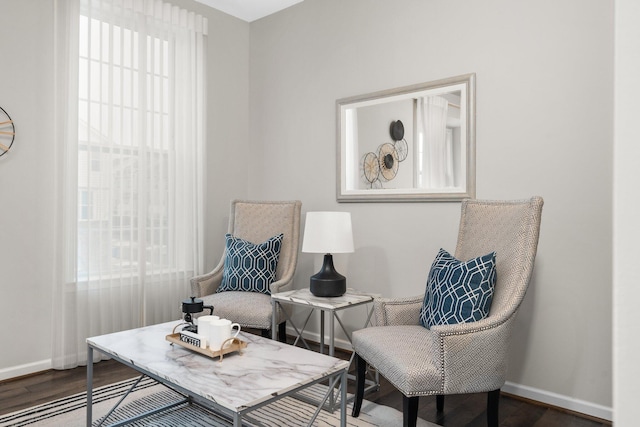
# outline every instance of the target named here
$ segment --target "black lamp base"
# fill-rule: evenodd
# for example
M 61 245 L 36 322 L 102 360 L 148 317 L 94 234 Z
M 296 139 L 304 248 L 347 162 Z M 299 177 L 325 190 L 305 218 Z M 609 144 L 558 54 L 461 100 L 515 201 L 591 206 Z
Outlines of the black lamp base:
M 336 271 L 333 265 L 332 254 L 325 254 L 322 269 L 310 278 L 310 292 L 314 295 L 320 297 L 335 297 L 342 296 L 346 291 L 346 278 Z

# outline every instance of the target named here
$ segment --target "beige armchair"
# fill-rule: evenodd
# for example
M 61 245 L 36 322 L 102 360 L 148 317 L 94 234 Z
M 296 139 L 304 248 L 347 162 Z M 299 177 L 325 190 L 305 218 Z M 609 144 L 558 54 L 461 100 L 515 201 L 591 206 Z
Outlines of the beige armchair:
M 462 202 L 461 219 L 455 257 L 465 261 L 495 251 L 497 276 L 492 304 L 488 316 L 477 322 L 432 326 L 429 330 L 418 323 L 424 295 L 400 299 L 377 299 L 374 304 L 376 326 L 354 332 L 353 337 L 357 373 L 356 396 L 352 416 L 358 416 L 362 402 L 366 364 L 371 365 L 403 394 L 404 426 L 416 426 L 419 396 L 437 395 L 437 410 L 443 411 L 444 395 L 488 392 L 487 415 L 488 426 L 497 426 L 500 389 L 504 384 L 507 370 L 508 349 L 516 313 L 524 297 L 533 269 L 537 248 L 543 199 L 538 197 L 522 201 L 489 201 L 467 200 Z
M 283 237 L 274 281 L 270 286 L 270 293 L 276 293 L 291 290 L 299 251 L 300 217 L 301 201 L 250 201 L 234 200 L 231 204 L 229 220 L 228 233 L 241 239 L 257 244 L 261 243 L 282 232 Z M 237 322 L 243 327 L 261 329 L 263 336 L 267 336 L 272 324 L 272 312 L 270 295 L 259 292 L 232 291 L 216 292 L 222 281 L 224 264 L 226 253 L 226 249 L 219 263 L 212 272 L 191 279 L 192 295 L 203 299 L 205 305 L 213 305 L 215 315 Z M 277 313 L 279 340 L 285 342 L 286 318 L 280 306 Z

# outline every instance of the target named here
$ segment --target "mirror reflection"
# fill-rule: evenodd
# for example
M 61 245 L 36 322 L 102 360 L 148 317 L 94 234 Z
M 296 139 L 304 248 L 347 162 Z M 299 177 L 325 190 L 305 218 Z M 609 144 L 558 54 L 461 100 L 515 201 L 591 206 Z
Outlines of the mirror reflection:
M 337 102 L 339 155 L 338 201 L 365 201 L 456 200 L 475 196 L 474 87 L 474 74 L 340 100 Z

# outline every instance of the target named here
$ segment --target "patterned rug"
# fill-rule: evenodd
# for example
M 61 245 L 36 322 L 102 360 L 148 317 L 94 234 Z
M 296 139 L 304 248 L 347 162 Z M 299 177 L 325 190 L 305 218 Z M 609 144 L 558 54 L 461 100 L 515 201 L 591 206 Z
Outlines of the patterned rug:
M 84 426 L 86 422 L 86 392 L 70 396 L 9 414 L 0 417 L 0 427 L 10 426 L 67 427 Z M 305 426 L 315 411 L 316 407 L 291 397 L 286 397 L 249 413 L 250 419 L 243 417 L 243 425 L 250 426 L 281 427 L 296 427 Z M 152 409 L 180 399 L 180 395 L 148 378 L 144 378 L 108 419 L 106 425 L 112 424 L 146 412 Z M 127 425 L 136 426 L 172 427 L 181 426 L 228 426 L 229 421 L 197 405 L 184 405 L 140 420 Z M 359 418 L 348 416 L 347 427 L 389 427 L 402 425 L 402 413 L 392 408 L 376 404 L 365 400 Z M 137 378 L 94 389 L 93 419 L 96 420 L 105 415 L 119 399 L 123 393 L 131 387 Z M 333 414 L 322 409 L 312 426 L 339 426 L 339 408 Z M 309 391 L 314 397 L 322 394 L 327 386 L 317 385 Z M 418 427 L 437 427 L 437 425 L 418 419 Z M 349 415 L 351 405 L 347 405 Z

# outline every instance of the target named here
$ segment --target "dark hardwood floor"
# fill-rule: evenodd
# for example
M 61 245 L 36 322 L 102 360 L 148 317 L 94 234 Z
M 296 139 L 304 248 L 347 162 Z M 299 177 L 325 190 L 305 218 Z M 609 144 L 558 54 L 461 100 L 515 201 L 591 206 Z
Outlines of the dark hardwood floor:
M 22 409 L 69 395 L 86 391 L 86 368 L 81 367 L 63 371 L 49 371 L 25 377 L 0 382 L 0 415 Z M 503 393 L 500 398 L 500 427 L 588 427 L 611 426 L 609 421 L 593 419 L 512 396 Z M 467 426 L 472 427 L 486 426 L 486 393 L 466 395 L 446 396 L 444 410 L 441 414 L 436 411 L 436 397 L 420 397 L 419 418 L 444 426 L 451 427 Z M 137 372 L 113 360 L 107 360 L 94 365 L 94 388 L 137 376 Z M 382 377 L 380 390 L 366 395 L 366 399 L 402 411 L 402 395 Z M 336 357 L 349 358 L 349 353 L 336 350 Z

